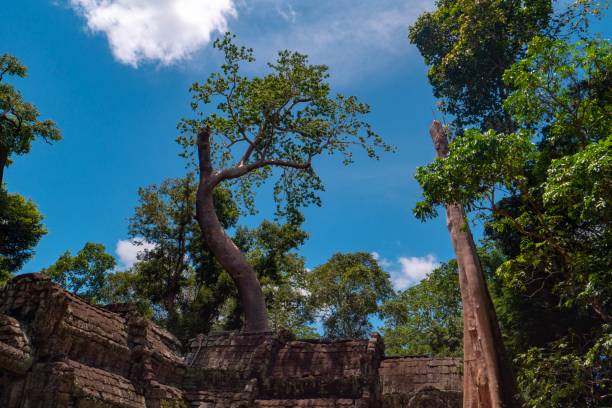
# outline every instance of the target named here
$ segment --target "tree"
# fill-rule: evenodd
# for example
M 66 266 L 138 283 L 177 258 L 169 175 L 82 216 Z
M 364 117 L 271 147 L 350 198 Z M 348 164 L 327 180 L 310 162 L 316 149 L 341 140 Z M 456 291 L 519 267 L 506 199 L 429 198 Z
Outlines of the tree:
M 42 223 L 43 216 L 32 202 L 17 194 L 9 194 L 0 186 L 0 285 L 4 283 L 30 259 L 34 253 L 33 249 L 39 241 L 47 232 Z
M 118 286 L 124 290 L 130 289 L 143 304 L 149 303 L 156 312 L 155 318 L 178 336 L 185 337 L 201 332 L 208 332 L 217 315 L 220 306 L 231 291 L 232 283 L 220 276 L 223 272 L 206 247 L 202 245 L 202 240 L 198 225 L 194 218 L 195 197 L 197 186 L 192 173 L 183 178 L 165 180 L 159 185 L 152 185 L 138 190 L 139 204 L 130 220 L 129 233 L 132 240 L 143 248 L 139 257 L 139 261 L 125 278 L 130 281 L 130 285 Z M 239 212 L 228 190 L 221 188 L 214 191 L 215 206 L 219 220 L 226 229 L 234 226 L 238 220 Z
M 61 139 L 61 135 L 54 122 L 50 120 L 38 121 L 39 113 L 33 105 L 23 100 L 21 93 L 5 81 L 5 76 L 26 77 L 26 67 L 21 64 L 17 58 L 8 54 L 2 54 L 0 58 L 0 188 L 3 181 L 4 168 L 11 163 L 10 156 L 15 155 L 21 155 L 29 152 L 33 141 L 38 137 L 50 143 Z
M 40 271 L 50 277 L 52 281 L 60 285 L 69 291 L 83 298 L 92 303 L 104 303 L 106 299 L 104 297 L 108 274 L 117 265 L 114 257 L 106 252 L 104 245 L 92 243 L 87 243 L 74 257 L 68 250 L 51 266 Z
M 135 273 L 133 269 L 129 269 L 122 271 L 115 271 L 111 272 L 106 275 L 105 284 L 100 296 L 104 303 L 109 304 L 130 304 L 135 306 L 140 313 L 150 319 L 154 320 L 154 306 L 150 299 L 144 298 L 139 290 L 140 281 L 139 283 L 140 276 Z
M 447 197 L 439 190 L 441 186 L 435 183 L 444 177 L 461 178 L 461 173 L 456 171 L 457 162 L 448 160 L 451 164 L 447 166 L 449 151 L 447 132 L 438 121 L 434 121 L 430 132 L 437 155 L 436 164 L 417 169 L 417 179 L 423 188 L 425 200 L 417 205 L 415 213 L 422 218 L 433 215 L 433 204 L 443 204 L 446 208 L 447 225 L 455 253 L 459 270 L 459 283 L 463 308 L 463 346 L 464 372 L 463 403 L 465 407 L 511 407 L 519 405 L 512 368 L 506 354 L 494 307 L 490 295 L 464 208 L 465 201 Z M 434 173 L 433 168 L 444 169 L 439 173 Z M 464 137 L 459 138 L 462 142 Z
M 609 387 L 610 366 L 609 353 L 611 292 L 609 288 L 612 240 L 609 205 L 611 180 L 610 117 L 610 43 L 602 40 L 585 40 L 572 45 L 563 41 L 536 37 L 530 45 L 525 58 L 506 72 L 505 78 L 516 89 L 504 103 L 520 129 L 515 133 L 469 130 L 451 144 L 448 158 L 417 171 L 417 177 L 425 189 L 425 201 L 416 209 L 421 215 L 430 214 L 434 204 L 445 202 L 463 202 L 469 210 L 478 210 L 485 219 L 487 235 L 494 241 L 506 259 L 496 272 L 498 289 L 507 305 L 501 305 L 511 327 L 523 330 L 514 344 L 517 361 L 520 365 L 519 380 L 525 399 L 531 406 L 604 405 Z M 564 390 L 577 390 L 570 395 Z
M 378 263 L 369 253 L 359 252 L 344 254 L 338 253 L 334 255 L 324 264 L 316 268 L 308 274 L 308 285 L 310 296 L 311 307 L 316 310 L 322 319 L 326 337 L 339 337 L 360 338 L 367 337 L 372 328 L 369 317 L 379 311 L 379 303 L 385 300 L 392 294 L 392 290 L 388 274 L 382 270 Z
M 459 132 L 464 126 L 475 125 L 485 130 L 491 128 L 501 131 L 511 131 L 515 128 L 510 117 L 501 104 L 511 91 L 511 87 L 502 78 L 506 69 L 522 58 L 527 44 L 535 36 L 546 32 L 550 25 L 553 11 L 552 0 L 525 1 L 515 0 L 504 1 L 494 0 L 479 1 L 473 0 L 437 0 L 435 11 L 422 13 L 409 30 L 409 39 L 419 50 L 429 67 L 428 76 L 436 97 L 440 99 L 442 112 L 452 115 L 455 126 Z
M 241 74 L 241 65 L 255 61 L 252 50 L 234 45 L 232 35 L 227 34 L 213 44 L 224 53 L 225 59 L 220 72 L 213 73 L 204 84 L 196 83 L 191 88 L 193 96 L 192 108 L 196 113 L 196 118 L 183 120 L 178 127 L 183 131 L 178 140 L 187 150 L 195 143 L 197 147 L 200 180 L 197 194 L 196 215 L 205 241 L 217 260 L 236 282 L 245 314 L 245 332 L 265 331 L 269 327 L 263 293 L 255 272 L 244 255 L 226 234 L 215 213 L 213 190 L 222 184 L 234 186 L 239 193 L 238 197 L 248 208 L 253 209 L 253 189 L 271 177 L 278 175 L 274 190 L 274 198 L 290 211 L 303 205 L 321 203 L 317 194 L 324 186 L 313 168 L 313 159 L 323 153 L 343 155 L 345 165 L 353 161 L 353 146 L 362 147 L 369 157 L 377 158 L 376 149 L 391 150 L 362 118 L 371 109 L 352 96 L 331 95 L 326 66 L 309 64 L 306 56 L 295 52 L 281 51 L 275 63 L 268 64 L 270 72 L 266 76 L 247 78 Z M 201 106 L 216 103 L 217 111 L 206 116 Z M 241 145 L 245 149 L 238 154 Z
M 384 318 L 383 335 L 385 342 L 385 354 L 391 355 L 461 356 L 462 352 L 462 337 L 463 327 L 457 263 L 453 260 L 435 269 L 424 279 L 416 285 L 405 290 L 388 300 L 381 307 L 381 314 Z
M 150 313 L 155 320 L 183 339 L 192 337 L 199 333 L 208 333 L 211 329 L 233 330 L 242 328 L 242 307 L 233 281 L 217 262 L 202 240 L 198 224 L 194 217 L 195 198 L 197 186 L 192 173 L 183 178 L 165 180 L 159 184 L 139 189 L 139 203 L 130 221 L 129 233 L 132 241 L 142 246 L 138 263 L 129 271 L 114 273 L 109 276 L 108 283 L 112 301 L 137 303 L 145 313 Z M 292 251 L 303 243 L 307 236 L 300 226 L 304 218 L 296 212 L 291 218 L 292 222 L 283 225 L 265 220 L 258 228 L 236 227 L 239 211 L 229 190 L 221 187 L 214 190 L 215 209 L 224 228 L 236 228 L 234 240 L 245 254 L 262 282 L 274 328 L 283 327 L 307 334 L 309 317 L 304 306 L 304 296 L 299 292 L 305 272 L 303 259 Z

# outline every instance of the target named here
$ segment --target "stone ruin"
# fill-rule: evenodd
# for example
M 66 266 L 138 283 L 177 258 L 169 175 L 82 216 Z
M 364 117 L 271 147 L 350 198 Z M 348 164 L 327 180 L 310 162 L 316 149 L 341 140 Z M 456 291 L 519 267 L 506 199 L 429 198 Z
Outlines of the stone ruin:
M 461 403 L 461 364 L 458 359 L 415 357 L 385 358 L 382 338 L 376 333 L 368 340 L 298 340 L 288 331 L 200 336 L 183 345 L 173 335 L 144 318 L 130 305 L 94 306 L 54 284 L 40 274 L 16 276 L 0 293 L 0 408 L 111 408 L 171 408 L 307 407 L 440 408 L 459 407 Z

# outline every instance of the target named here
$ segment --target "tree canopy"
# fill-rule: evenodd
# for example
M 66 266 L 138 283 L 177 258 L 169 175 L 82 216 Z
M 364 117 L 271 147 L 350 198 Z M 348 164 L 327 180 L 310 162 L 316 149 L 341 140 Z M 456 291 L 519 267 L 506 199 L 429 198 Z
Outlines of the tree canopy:
M 6 76 L 26 77 L 27 68 L 15 57 L 9 54 L 2 54 L 0 58 L 0 187 L 3 180 L 4 167 L 10 163 L 10 156 L 27 154 L 30 150 L 32 143 L 36 138 L 41 138 L 50 143 L 61 139 L 61 134 L 52 120 L 39 120 L 40 114 L 34 105 L 23 100 L 21 93 L 12 85 L 6 82 Z
M 104 245 L 92 243 L 86 243 L 82 249 L 74 256 L 68 250 L 51 266 L 40 271 L 51 278 L 54 282 L 59 284 L 71 292 L 80 296 L 93 303 L 98 303 L 106 301 L 107 274 L 117 265 L 114 257 L 106 252 Z
M 0 187 L 0 286 L 25 264 L 34 254 L 34 248 L 38 242 L 47 232 L 42 223 L 43 216 L 32 201 L 26 199 L 19 195 L 6 192 L 4 188 Z
M 475 125 L 483 130 L 490 128 L 500 131 L 513 130 L 512 121 L 502 107 L 502 103 L 512 89 L 502 78 L 505 71 L 524 55 L 525 47 L 533 37 L 548 30 L 553 11 L 553 2 L 549 0 L 524 1 L 516 0 L 507 1 L 437 0 L 435 11 L 422 13 L 409 30 L 409 39 L 419 50 L 429 68 L 428 77 L 435 95 L 440 101 L 441 111 L 451 115 L 455 126 L 460 131 L 464 126 Z
M 197 148 L 199 183 L 196 198 L 196 214 L 204 240 L 216 259 L 236 283 L 243 307 L 245 331 L 255 332 L 268 331 L 269 324 L 263 291 L 252 266 L 226 233 L 215 212 L 213 190 L 221 184 L 230 187 L 247 210 L 254 212 L 254 187 L 259 186 L 273 176 L 278 175 L 274 188 L 274 197 L 277 204 L 277 214 L 290 218 L 301 206 L 320 203 L 319 193 L 324 187 L 313 166 L 313 159 L 325 153 L 342 156 L 345 164 L 353 162 L 354 147 L 361 148 L 372 158 L 378 158 L 377 152 L 392 150 L 363 118 L 371 109 L 354 96 L 332 95 L 326 66 L 309 64 L 307 56 L 295 52 L 280 51 L 276 61 L 268 64 L 268 74 L 250 78 L 243 75 L 241 69 L 243 65 L 254 62 L 253 50 L 235 45 L 231 34 L 215 41 L 214 46 L 224 52 L 224 61 L 219 72 L 212 73 L 204 84 L 195 83 L 192 87 L 194 118 L 182 120 L 179 125 L 181 133 L 177 141 L 185 148 L 184 157 L 192 154 L 190 147 L 195 144 Z M 204 111 L 204 107 L 210 104 L 217 106 L 213 113 Z
M 26 76 L 26 67 L 15 57 L 9 54 L 1 54 L 0 59 L 0 285 L 20 269 L 34 254 L 34 248 L 47 231 L 42 224 L 43 217 L 33 202 L 15 193 L 9 193 L 3 183 L 5 167 L 11 164 L 11 157 L 28 153 L 34 140 L 39 137 L 50 143 L 61 139 L 61 135 L 52 120 L 39 120 L 39 113 L 34 105 L 24 101 L 21 92 L 8 82 L 9 77 L 15 77 L 22 78 Z
M 315 268 L 308 275 L 308 285 L 311 305 L 318 313 L 322 321 L 326 337 L 336 337 L 363 338 L 369 336 L 372 326 L 369 317 L 379 312 L 379 304 L 392 295 L 392 289 L 388 274 L 380 266 L 371 254 L 362 252 L 344 254 L 338 253 L 332 256 L 326 263 Z
M 191 88 L 195 118 L 181 120 L 179 127 L 181 134 L 177 140 L 185 149 L 184 156 L 193 155 L 191 147 L 195 142 L 194 136 L 204 127 L 211 131 L 210 164 L 214 169 L 210 182 L 232 181 L 238 192 L 237 199 L 249 209 L 253 210 L 253 188 L 273 176 L 273 166 L 282 169 L 274 189 L 274 197 L 289 208 L 297 208 L 302 205 L 320 202 L 317 193 L 324 187 L 312 165 L 315 157 L 324 153 L 342 156 L 345 164 L 353 163 L 353 147 L 362 147 L 370 158 L 378 158 L 377 150 L 388 151 L 392 150 L 363 118 L 370 112 L 370 107 L 353 96 L 333 95 L 328 81 L 328 66 L 310 64 L 306 55 L 290 51 L 280 51 L 275 62 L 268 63 L 269 73 L 251 78 L 243 75 L 244 66 L 255 61 L 253 50 L 234 44 L 234 36 L 228 33 L 216 41 L 213 46 L 224 53 L 224 61 L 220 71 L 212 74 L 204 83 L 196 82 Z M 208 104 L 216 109 L 209 113 Z

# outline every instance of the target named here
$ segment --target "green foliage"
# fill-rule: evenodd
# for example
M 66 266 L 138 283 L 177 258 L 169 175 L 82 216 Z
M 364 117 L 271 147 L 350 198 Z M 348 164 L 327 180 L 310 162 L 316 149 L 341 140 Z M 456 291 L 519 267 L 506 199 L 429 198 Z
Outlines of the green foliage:
M 0 186 L 0 286 L 4 283 L 30 259 L 34 253 L 33 249 L 39 241 L 47 232 L 42 223 L 43 216 L 32 202 L 17 194 L 9 194 Z
M 612 238 L 610 203 L 611 169 L 611 139 L 612 119 L 609 114 L 612 97 L 612 78 L 609 73 L 612 66 L 609 43 L 602 41 L 580 42 L 574 45 L 546 42 L 536 39 L 526 61 L 513 68 L 508 76 L 522 86 L 508 99 L 507 106 L 517 112 L 519 123 L 540 129 L 541 140 L 539 158 L 533 165 L 530 188 L 522 193 L 521 199 L 525 204 L 518 207 L 514 223 L 526 232 L 515 257 L 507 263 L 501 272 L 516 286 L 537 268 L 547 276 L 547 282 L 566 307 L 578 302 L 591 307 L 600 314 L 611 306 L 610 292 L 605 283 L 610 281 Z M 538 76 L 527 71 L 543 72 L 552 80 L 542 82 Z M 525 99 L 530 99 L 529 106 L 520 111 L 516 106 L 526 104 Z M 502 235 L 505 229 L 497 227 L 497 231 Z
M 107 274 L 105 278 L 105 286 L 102 288 L 100 296 L 102 303 L 111 304 L 131 304 L 136 306 L 137 310 L 149 319 L 154 319 L 154 306 L 149 299 L 142 297 L 138 289 L 139 281 L 140 277 L 132 270 L 126 270 L 124 271 L 114 271 Z
M 6 82 L 6 77 L 26 77 L 26 69 L 16 57 L 4 53 L 0 57 L 0 284 L 9 279 L 12 274 L 20 269 L 27 260 L 31 258 L 34 252 L 33 248 L 46 232 L 41 222 L 43 217 L 38 211 L 33 203 L 16 194 L 8 194 L 2 185 L 5 166 L 11 164 L 11 156 L 29 153 L 33 141 L 37 138 L 41 138 L 48 142 L 52 142 L 61 139 L 60 133 L 51 120 L 39 121 L 39 113 L 33 105 L 24 101 L 20 92 L 12 85 Z
M 332 256 L 330 260 L 316 268 L 307 275 L 311 307 L 318 312 L 323 322 L 326 337 L 338 337 L 361 338 L 368 336 L 372 328 L 369 318 L 371 315 L 379 312 L 379 303 L 389 298 L 392 292 L 389 276 L 369 253 L 359 252 L 344 254 L 338 253 Z
M 280 51 L 275 62 L 268 64 L 269 74 L 248 78 L 242 74 L 243 65 L 254 62 L 253 50 L 235 45 L 233 35 L 228 34 L 214 42 L 214 47 L 222 51 L 225 58 L 220 72 L 212 73 L 205 83 L 194 83 L 191 89 L 193 97 L 192 107 L 196 115 L 194 119 L 185 119 L 178 125 L 181 133 L 177 140 L 185 149 L 184 156 L 191 155 L 194 134 L 206 126 L 212 133 L 211 148 L 215 167 L 224 180 L 230 180 L 238 193 L 236 197 L 251 211 L 255 210 L 252 190 L 274 175 L 273 166 L 281 168 L 274 190 L 274 196 L 280 208 L 291 210 L 307 204 L 320 204 L 318 193 L 324 188 L 312 165 L 312 158 L 324 153 L 341 155 L 345 164 L 353 162 L 353 146 L 362 147 L 369 157 L 377 158 L 377 149 L 391 150 L 362 118 L 370 111 L 369 105 L 359 102 L 355 96 L 332 95 L 328 80 L 328 67 L 310 64 L 306 56 L 296 52 Z M 239 176 L 228 176 L 228 167 L 241 170 Z M 210 114 L 208 105 L 217 109 Z M 240 146 L 245 147 L 244 153 L 238 150 Z
M 495 205 L 495 194 L 498 189 L 511 193 L 520 191 L 525 184 L 528 165 L 536 154 L 536 147 L 530 140 L 527 132 L 504 134 L 490 130 L 483 133 L 474 129 L 465 130 L 464 135 L 455 139 L 449 146 L 448 158 L 437 159 L 432 163 L 417 169 L 415 177 L 423 189 L 424 200 L 418 202 L 413 213 L 420 219 L 434 218 L 437 214 L 437 207 L 446 203 L 462 203 L 468 211 L 488 208 Z
M 234 282 L 215 260 L 201 238 L 200 231 L 194 216 L 196 185 L 193 175 L 189 174 L 184 178 L 166 180 L 159 184 L 139 189 L 139 203 L 130 222 L 129 231 L 132 241 L 142 245 L 139 261 L 131 270 L 109 274 L 104 291 L 109 302 L 125 302 L 136 303 L 140 310 L 183 339 L 214 330 L 236 330 L 242 327 L 242 310 Z M 259 277 L 266 297 L 273 328 L 285 327 L 308 337 L 314 334 L 308 323 L 312 319 L 305 305 L 304 287 L 305 261 L 292 251 L 301 245 L 308 236 L 300 227 L 304 217 L 294 212 L 289 223 L 280 225 L 266 220 L 255 230 L 237 226 L 234 240 L 246 255 Z M 224 228 L 234 228 L 238 220 L 239 212 L 229 189 L 217 188 L 213 192 L 217 214 Z
M 451 260 L 437 268 L 418 284 L 399 293 L 381 306 L 381 314 L 384 319 L 383 333 L 385 342 L 385 354 L 391 355 L 461 356 L 462 352 L 462 335 L 463 331 L 461 298 L 459 288 L 457 263 Z
M 521 368 L 518 378 L 518 383 L 528 402 L 529 406 L 538 407 L 565 407 L 569 406 L 584 407 L 608 407 L 612 401 L 609 391 L 612 374 L 612 365 L 610 361 L 612 354 L 612 332 L 609 325 L 604 325 L 601 330 L 593 337 L 597 338 L 594 344 L 579 338 L 578 341 L 570 341 L 566 338 L 556 341 L 546 347 L 533 347 L 518 356 L 518 363 Z M 580 352 L 576 352 L 576 343 L 580 344 Z M 579 333 L 575 337 L 581 337 Z
M 107 252 L 103 244 L 87 243 L 74 257 L 68 250 L 51 266 L 40 271 L 49 277 L 56 283 L 67 289 L 67 290 L 84 298 L 93 303 L 101 303 L 105 301 L 104 296 L 106 289 L 106 282 L 108 274 L 116 265 L 115 258 Z
M 612 147 L 612 137 L 589 145 L 582 151 L 553 161 L 548 171 L 548 177 L 543 186 L 543 203 L 551 213 L 566 214 L 573 219 L 581 223 L 590 223 L 596 225 L 604 225 L 612 223 L 612 210 L 609 205 L 612 201 Z
M 508 95 L 510 88 L 502 79 L 505 70 L 522 57 L 527 43 L 536 35 L 545 31 L 549 25 L 553 9 L 551 0 L 522 1 L 518 0 L 437 0 L 435 11 L 423 13 L 409 29 L 409 38 L 418 48 L 430 68 L 428 74 L 435 96 L 441 100 L 441 110 L 453 116 L 457 129 L 469 125 L 476 125 L 484 129 L 492 128 L 498 131 L 511 131 L 513 127 L 511 120 L 500 104 Z
M 21 155 L 28 153 L 34 140 L 39 137 L 50 143 L 61 139 L 61 135 L 54 122 L 50 120 L 38 121 L 39 113 L 33 105 L 24 101 L 20 92 L 13 86 L 5 81 L 5 76 L 26 77 L 26 68 L 13 55 L 3 54 L 0 58 L 0 160 L 3 154 L 7 158 L 14 154 Z M 10 164 L 10 159 L 6 162 L 0 161 L 0 165 Z
M 504 79 L 508 85 L 516 89 L 503 104 L 523 128 L 539 131 L 543 139 L 542 148 L 545 155 L 551 159 L 574 152 L 590 143 L 604 139 L 610 135 L 612 123 L 610 112 L 612 78 L 610 71 L 612 64 L 612 46 L 608 41 L 599 39 L 582 41 L 572 44 L 559 40 L 536 37 L 529 45 L 526 58 L 516 64 L 504 74 Z
M 207 332 L 218 315 L 220 306 L 233 288 L 233 284 L 221 269 L 203 243 L 199 228 L 194 216 L 196 184 L 192 173 L 183 178 L 165 180 L 159 185 L 153 185 L 139 189 L 139 203 L 129 224 L 129 234 L 134 242 L 143 246 L 138 262 L 132 270 L 116 277 L 116 296 L 125 297 L 125 293 L 133 293 L 133 298 L 143 308 L 151 310 L 155 319 L 180 337 L 189 337 L 198 333 Z M 236 224 L 239 213 L 228 189 L 217 188 L 214 193 L 218 218 L 227 229 Z
M 490 235 L 500 243 L 509 258 L 497 271 L 506 293 L 513 293 L 513 320 L 526 328 L 516 350 L 519 367 L 519 384 L 529 406 L 561 407 L 575 404 L 579 406 L 606 406 L 610 404 L 610 330 L 612 295 L 610 284 L 612 277 L 612 228 L 610 207 L 612 180 L 611 162 L 612 158 L 610 103 L 612 99 L 610 43 L 602 40 L 581 41 L 575 44 L 536 38 L 530 46 L 527 58 L 507 72 L 505 79 L 518 88 L 504 104 L 521 126 L 534 132 L 540 138 L 537 159 L 530 163 L 526 188 L 497 205 L 507 212 L 494 211 L 494 216 L 489 222 Z

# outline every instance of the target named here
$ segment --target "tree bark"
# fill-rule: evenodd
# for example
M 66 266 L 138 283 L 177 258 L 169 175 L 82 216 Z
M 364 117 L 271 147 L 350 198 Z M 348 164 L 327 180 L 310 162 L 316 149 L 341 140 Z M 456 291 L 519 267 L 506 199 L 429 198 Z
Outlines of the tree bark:
M 462 205 L 449 203 L 446 207 L 447 225 L 458 264 L 460 289 L 463 306 L 464 347 L 463 408 L 486 408 L 517 407 L 521 406 L 517 394 L 512 368 L 506 355 L 495 311 L 488 290 L 472 234 L 467 223 L 467 218 Z M 439 122 L 434 121 L 430 129 L 430 134 L 436 150 L 438 158 L 445 158 L 448 153 L 448 141 L 446 131 Z
M 3 175 L 6 164 L 8 160 L 8 149 L 1 144 L 0 145 L 0 188 L 2 187 L 3 179 Z
M 248 332 L 261 332 L 269 330 L 267 311 L 263 293 L 255 272 L 242 252 L 226 234 L 216 214 L 213 196 L 213 191 L 220 179 L 213 174 L 210 150 L 210 133 L 209 129 L 203 129 L 198 136 L 198 152 L 200 167 L 200 179 L 196 199 L 196 217 L 206 244 L 219 263 L 230 275 L 236 284 L 244 313 L 244 322 L 243 331 Z

